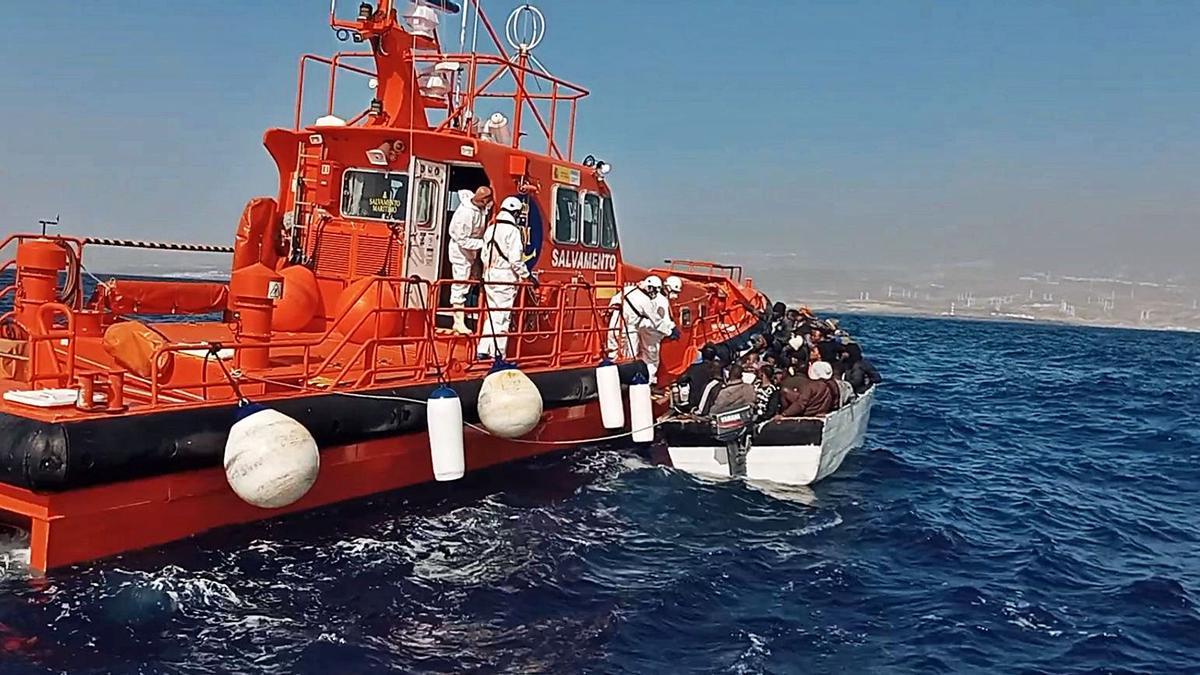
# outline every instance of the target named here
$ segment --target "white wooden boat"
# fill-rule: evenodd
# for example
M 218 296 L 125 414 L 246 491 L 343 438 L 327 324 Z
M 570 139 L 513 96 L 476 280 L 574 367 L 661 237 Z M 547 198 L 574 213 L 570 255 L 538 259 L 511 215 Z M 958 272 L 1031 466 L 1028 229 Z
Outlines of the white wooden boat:
M 822 418 L 788 418 L 751 425 L 739 425 L 735 413 L 722 419 L 679 419 L 666 421 L 660 427 L 666 442 L 670 466 L 699 475 L 726 477 L 741 477 L 790 485 L 806 485 L 817 482 L 835 472 L 850 451 L 863 445 L 875 390 L 873 386 L 846 406 Z

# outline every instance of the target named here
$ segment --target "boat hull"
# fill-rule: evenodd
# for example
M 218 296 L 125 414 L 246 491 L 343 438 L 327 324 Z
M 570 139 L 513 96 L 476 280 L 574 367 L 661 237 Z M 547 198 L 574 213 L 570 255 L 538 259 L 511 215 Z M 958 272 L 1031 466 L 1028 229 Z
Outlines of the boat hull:
M 237 406 L 222 405 L 62 422 L 45 422 L 0 412 L 0 483 L 44 491 L 60 491 L 221 465 L 226 437 Z M 394 437 L 426 430 L 424 401 L 439 384 L 431 382 L 405 387 L 358 392 L 350 396 L 332 393 L 270 400 L 266 404 L 303 423 L 322 448 L 343 446 L 375 438 Z M 595 368 L 577 368 L 530 374 L 548 409 L 572 406 L 596 398 Z M 463 401 L 465 419 L 478 422 L 475 403 L 483 377 L 451 383 Z M 635 371 L 644 371 L 644 366 L 637 362 L 620 365 L 622 382 L 628 382 Z
M 821 480 L 836 472 L 849 452 L 863 445 L 875 393 L 873 387 L 846 407 L 832 413 L 823 419 L 811 418 L 788 419 L 759 425 L 750 448 L 745 457 L 745 478 L 792 485 L 808 485 Z M 725 457 L 727 447 L 710 436 L 707 423 L 691 421 L 663 425 L 670 466 L 695 474 L 728 478 L 732 477 L 731 465 L 718 459 Z
M 364 393 L 378 398 L 332 395 L 271 400 L 267 404 L 297 418 L 311 430 L 322 447 L 319 477 L 311 490 L 295 504 L 279 509 L 260 509 L 240 500 L 227 484 L 221 459 L 232 408 L 205 408 L 207 428 L 193 436 L 194 430 L 153 414 L 103 419 L 96 430 L 72 436 L 82 429 L 11 416 L 0 418 L 12 426 L 0 432 L 0 519 L 30 532 L 30 569 L 43 571 L 167 543 L 223 526 L 249 523 L 434 481 L 423 405 L 387 397 L 424 399 L 429 383 L 407 388 Z M 603 428 L 593 368 L 528 373 L 540 389 L 547 406 L 538 427 L 520 439 L 499 438 L 471 428 L 464 429 L 467 472 L 494 465 L 569 450 L 614 433 Z M 482 379 L 451 383 L 463 394 L 465 418 L 477 422 L 474 403 Z M 97 456 L 138 474 L 111 482 L 118 471 L 97 472 Z M 620 365 L 623 383 L 646 368 L 640 361 Z M 721 344 L 729 350 L 745 343 L 753 327 Z M 130 420 L 126 433 L 116 433 L 113 423 Z
M 433 477 L 427 434 L 422 432 L 323 448 L 319 478 L 309 493 L 297 503 L 281 509 L 260 509 L 240 500 L 229 488 L 222 468 L 214 467 L 53 493 L 39 492 L 0 483 L 0 508 L 7 520 L 30 531 L 30 568 L 45 570 L 162 544 L 219 527 L 262 520 L 431 481 Z M 577 439 L 606 436 L 596 400 L 547 411 L 540 426 L 519 443 L 468 429 L 465 435 L 467 471 L 577 447 Z

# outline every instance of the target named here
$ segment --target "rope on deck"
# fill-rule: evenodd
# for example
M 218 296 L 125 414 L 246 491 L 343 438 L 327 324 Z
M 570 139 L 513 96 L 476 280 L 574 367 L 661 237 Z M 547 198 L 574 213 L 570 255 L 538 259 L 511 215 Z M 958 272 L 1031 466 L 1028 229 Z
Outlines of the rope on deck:
M 233 253 L 234 248 L 230 246 L 196 244 L 167 242 L 159 242 L 136 240 L 116 239 L 96 237 L 88 237 L 83 240 L 86 244 L 102 246 L 166 250 L 211 253 Z

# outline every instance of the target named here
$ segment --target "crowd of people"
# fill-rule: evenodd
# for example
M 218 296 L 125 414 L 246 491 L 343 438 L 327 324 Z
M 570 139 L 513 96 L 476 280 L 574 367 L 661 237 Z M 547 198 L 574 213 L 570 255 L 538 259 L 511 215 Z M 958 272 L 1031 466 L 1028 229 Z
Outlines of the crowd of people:
M 819 319 L 806 307 L 790 310 L 782 303 L 775 303 L 768 318 L 766 332 L 752 337 L 749 346 L 737 352 L 708 344 L 703 348 L 699 358 L 674 385 L 673 406 L 681 412 L 704 416 L 750 407 L 757 422 L 789 417 L 819 417 L 845 406 L 881 380 L 879 373 L 850 334 L 833 319 Z

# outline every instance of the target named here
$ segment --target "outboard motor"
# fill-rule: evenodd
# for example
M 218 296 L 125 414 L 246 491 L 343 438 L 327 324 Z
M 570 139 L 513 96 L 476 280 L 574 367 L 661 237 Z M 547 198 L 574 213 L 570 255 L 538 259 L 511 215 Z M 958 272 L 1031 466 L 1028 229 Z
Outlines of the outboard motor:
M 741 477 L 746 475 L 746 457 L 751 447 L 754 415 L 754 406 L 745 406 L 737 409 L 711 415 L 711 422 L 714 440 L 725 443 L 725 448 L 714 450 L 714 458 L 718 463 L 729 466 L 731 477 Z

